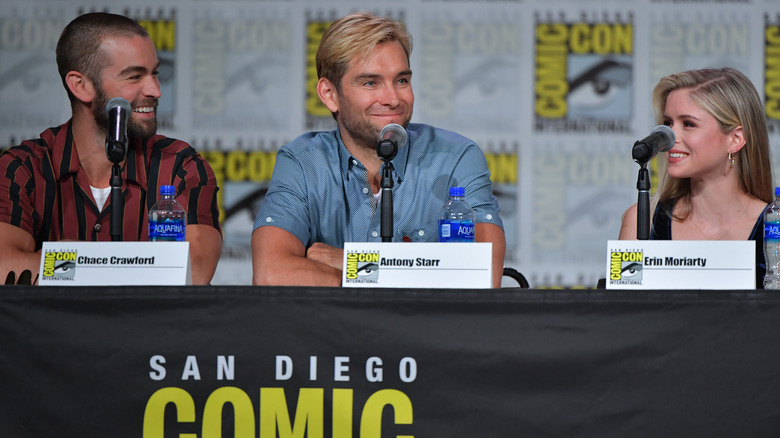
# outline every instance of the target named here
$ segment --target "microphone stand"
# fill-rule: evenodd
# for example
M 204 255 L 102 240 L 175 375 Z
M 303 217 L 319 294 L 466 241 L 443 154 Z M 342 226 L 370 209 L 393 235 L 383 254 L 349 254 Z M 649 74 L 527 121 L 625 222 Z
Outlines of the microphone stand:
M 112 142 L 107 139 L 107 158 L 113 163 L 110 181 L 111 192 L 110 233 L 112 241 L 122 241 L 123 206 L 121 190 L 122 186 L 121 168 L 120 163 L 125 159 L 127 146 L 124 142 Z
M 650 211 L 649 194 L 651 183 L 646 161 L 645 163 L 640 163 L 640 168 L 638 174 L 637 187 L 638 191 L 637 212 L 637 240 L 648 240 L 650 236 Z
M 110 181 L 111 191 L 111 200 L 110 233 L 112 241 L 122 241 L 122 230 L 123 204 L 121 194 L 122 183 L 121 170 L 119 164 L 114 163 L 112 167 L 112 172 Z
M 392 173 L 394 169 L 391 160 L 385 160 L 382 168 L 381 189 L 381 225 L 380 229 L 382 242 L 391 242 L 393 235 L 393 184 Z
M 392 177 L 394 168 L 391 161 L 396 155 L 399 147 L 395 141 L 387 139 L 379 142 L 377 146 L 377 151 L 378 155 L 383 161 L 381 181 L 381 190 L 380 233 L 382 242 L 391 242 L 393 235 L 393 189 L 394 183 Z

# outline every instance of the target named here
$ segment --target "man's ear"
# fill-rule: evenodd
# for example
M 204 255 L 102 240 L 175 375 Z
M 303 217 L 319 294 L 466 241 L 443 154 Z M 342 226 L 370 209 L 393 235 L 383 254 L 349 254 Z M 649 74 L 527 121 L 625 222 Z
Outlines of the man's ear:
M 91 80 L 81 73 L 76 71 L 71 71 L 66 74 L 65 81 L 71 92 L 78 100 L 86 104 L 91 103 L 95 97 L 95 87 Z
M 338 112 L 339 107 L 338 92 L 332 82 L 325 78 L 320 78 L 317 84 L 317 94 L 325 106 L 333 113 Z

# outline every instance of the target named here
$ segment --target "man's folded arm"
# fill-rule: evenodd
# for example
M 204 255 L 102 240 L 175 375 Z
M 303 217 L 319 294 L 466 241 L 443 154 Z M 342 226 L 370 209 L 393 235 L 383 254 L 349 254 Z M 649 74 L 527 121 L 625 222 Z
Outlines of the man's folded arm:
M 317 260 L 313 257 L 307 258 L 306 249 L 301 241 L 293 234 L 280 228 L 272 226 L 263 226 L 258 228 L 253 232 L 251 240 L 253 259 L 253 285 L 289 285 L 330 286 L 337 287 L 341 285 L 341 270 Z M 319 247 L 318 254 L 322 254 L 326 251 L 332 254 L 331 250 Z
M 220 233 L 217 229 L 210 225 L 188 224 L 186 227 L 186 238 L 190 245 L 190 253 L 192 273 L 192 281 L 194 285 L 204 285 L 209 284 L 214 274 L 221 254 L 222 242 L 222 237 Z

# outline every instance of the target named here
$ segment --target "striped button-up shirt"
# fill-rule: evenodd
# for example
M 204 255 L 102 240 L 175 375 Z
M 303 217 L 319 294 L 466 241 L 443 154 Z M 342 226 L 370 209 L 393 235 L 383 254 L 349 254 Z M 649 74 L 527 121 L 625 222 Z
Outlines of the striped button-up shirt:
M 100 210 L 93 197 L 88 178 L 80 164 L 69 121 L 63 125 L 44 131 L 39 139 L 25 141 L 0 155 L 0 221 L 19 227 L 32 235 L 36 243 L 36 250 L 41 248 L 43 242 L 61 240 L 110 241 L 111 197 Z M 122 221 L 122 241 L 148 241 L 148 211 L 156 202 L 159 195 L 159 186 L 168 184 L 176 186 L 176 200 L 187 210 L 187 224 L 200 224 L 213 226 L 221 232 L 216 194 L 218 189 L 214 172 L 205 160 L 189 145 L 182 141 L 157 135 L 144 142 L 140 139 L 130 137 L 127 158 L 122 169 L 122 196 L 124 204 L 124 213 Z

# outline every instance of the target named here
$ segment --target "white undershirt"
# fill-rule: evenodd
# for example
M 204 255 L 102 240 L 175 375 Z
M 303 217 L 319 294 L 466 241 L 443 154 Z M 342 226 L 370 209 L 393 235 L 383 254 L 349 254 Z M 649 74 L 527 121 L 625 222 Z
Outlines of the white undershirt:
M 102 210 L 107 200 L 110 193 L 111 187 L 103 188 L 97 188 L 90 186 L 92 193 L 97 205 L 98 210 Z

